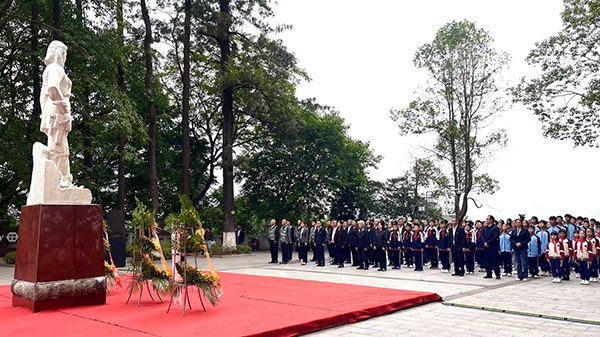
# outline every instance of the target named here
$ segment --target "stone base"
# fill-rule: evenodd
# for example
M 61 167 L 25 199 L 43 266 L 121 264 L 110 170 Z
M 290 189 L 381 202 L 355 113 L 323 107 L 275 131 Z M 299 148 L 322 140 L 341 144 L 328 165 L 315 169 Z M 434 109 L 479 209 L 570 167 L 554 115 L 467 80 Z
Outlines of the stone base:
M 46 158 L 47 147 L 37 141 L 33 147 L 33 169 L 30 189 L 27 200 L 27 205 L 46 204 L 91 204 L 92 197 L 91 190 L 72 186 L 68 188 L 60 188 L 61 174 L 57 167 L 55 162 Z
M 15 271 L 15 281 L 13 281 L 13 306 L 20 306 L 28 308 L 34 312 L 60 306 L 106 304 L 106 291 L 101 285 L 105 283 L 102 212 L 101 205 L 74 205 L 40 204 L 22 207 Z
M 12 303 L 13 307 L 23 307 L 28 309 L 35 313 L 41 311 L 54 308 L 92 305 L 105 304 L 106 302 L 106 295 L 105 292 L 102 294 L 92 294 L 83 296 L 53 299 L 37 301 L 33 301 L 14 296 Z

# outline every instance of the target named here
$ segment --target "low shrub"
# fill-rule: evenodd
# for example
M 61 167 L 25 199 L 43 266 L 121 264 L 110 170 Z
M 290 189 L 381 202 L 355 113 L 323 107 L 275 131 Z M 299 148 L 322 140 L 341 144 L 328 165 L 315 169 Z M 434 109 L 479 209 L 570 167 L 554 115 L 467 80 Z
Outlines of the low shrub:
M 249 245 L 239 245 L 236 247 L 237 249 L 238 254 L 247 254 L 251 253 L 252 249 Z
M 16 262 L 16 252 L 14 251 L 12 252 L 10 252 L 5 255 L 4 255 L 3 259 L 5 263 L 10 264 L 15 264 Z
M 239 245 L 235 247 L 225 247 L 218 245 L 212 246 L 212 250 L 211 254 L 214 255 L 231 255 L 244 254 L 248 254 L 251 252 L 251 248 L 249 246 L 245 245 Z

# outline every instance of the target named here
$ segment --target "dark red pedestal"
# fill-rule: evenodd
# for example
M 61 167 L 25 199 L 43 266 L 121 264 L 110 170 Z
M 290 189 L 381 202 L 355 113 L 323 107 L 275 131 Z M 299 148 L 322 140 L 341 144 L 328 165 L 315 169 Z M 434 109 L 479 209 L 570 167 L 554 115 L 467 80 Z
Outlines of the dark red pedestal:
M 101 205 L 77 205 L 42 204 L 22 207 L 15 273 L 15 281 L 13 281 L 13 306 L 20 306 L 28 308 L 34 312 L 55 307 L 101 304 L 106 304 L 106 294 L 104 289 L 100 289 L 100 282 L 104 276 L 104 256 L 102 210 Z

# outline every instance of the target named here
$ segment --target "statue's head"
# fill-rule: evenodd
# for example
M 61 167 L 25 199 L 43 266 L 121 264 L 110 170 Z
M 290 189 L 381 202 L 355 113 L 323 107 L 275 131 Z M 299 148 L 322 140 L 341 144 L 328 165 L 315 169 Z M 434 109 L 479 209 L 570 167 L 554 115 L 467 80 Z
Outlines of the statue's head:
M 67 46 L 60 41 L 54 40 L 56 41 L 52 41 L 48 47 L 45 59 L 45 64 L 48 65 L 52 63 L 57 63 L 63 67 L 64 67 L 66 59 L 67 51 Z

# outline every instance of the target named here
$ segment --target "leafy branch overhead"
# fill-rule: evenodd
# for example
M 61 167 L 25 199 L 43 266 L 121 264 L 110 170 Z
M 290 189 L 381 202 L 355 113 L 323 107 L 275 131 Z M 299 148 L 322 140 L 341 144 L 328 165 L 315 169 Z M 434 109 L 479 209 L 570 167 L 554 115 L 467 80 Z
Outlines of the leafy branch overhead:
M 598 139 L 600 135 L 600 72 L 600 28 L 598 18 L 600 14 L 600 0 L 564 0 L 564 10 L 561 14 L 563 29 L 556 35 L 536 44 L 527 57 L 527 62 L 541 69 L 541 76 L 529 79 L 523 78 L 519 84 L 512 89 L 515 101 L 521 102 L 535 114 L 542 123 L 544 136 L 562 140 L 569 139 L 577 146 L 600 146 Z

